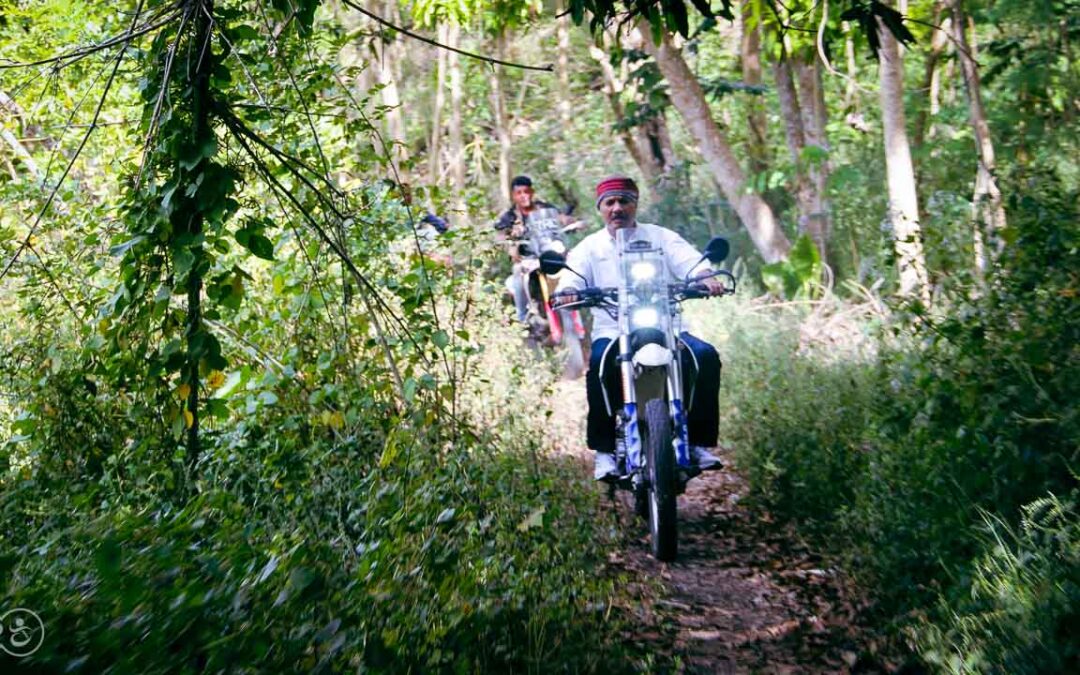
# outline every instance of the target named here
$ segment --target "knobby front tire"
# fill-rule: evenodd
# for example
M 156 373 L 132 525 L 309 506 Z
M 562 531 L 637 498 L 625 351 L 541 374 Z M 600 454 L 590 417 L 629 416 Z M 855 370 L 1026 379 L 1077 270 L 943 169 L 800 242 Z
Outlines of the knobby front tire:
M 672 426 L 667 403 L 660 398 L 646 402 L 646 426 L 648 430 L 646 441 L 646 451 L 649 474 L 648 504 L 652 552 L 655 558 L 662 561 L 673 561 L 677 555 L 677 476 L 676 461 L 672 440 Z

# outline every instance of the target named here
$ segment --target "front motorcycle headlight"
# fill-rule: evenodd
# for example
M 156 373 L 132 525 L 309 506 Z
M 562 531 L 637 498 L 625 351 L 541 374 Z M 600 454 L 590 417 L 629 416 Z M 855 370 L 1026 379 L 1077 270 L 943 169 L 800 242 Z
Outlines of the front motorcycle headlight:
M 659 313 L 655 307 L 645 306 L 632 309 L 630 316 L 631 329 L 648 328 L 655 328 L 659 325 L 660 319 Z
M 658 271 L 656 265 L 651 262 L 643 261 L 633 263 L 630 267 L 630 275 L 633 281 L 638 282 L 643 282 L 651 280 L 656 277 Z

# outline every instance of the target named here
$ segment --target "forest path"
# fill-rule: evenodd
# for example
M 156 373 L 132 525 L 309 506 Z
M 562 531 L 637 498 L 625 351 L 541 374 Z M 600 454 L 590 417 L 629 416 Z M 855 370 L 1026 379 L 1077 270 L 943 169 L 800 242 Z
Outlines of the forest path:
M 750 510 L 742 501 L 748 490 L 746 480 L 733 470 L 729 451 L 721 450 L 727 468 L 696 477 L 679 500 L 679 553 L 677 561 L 664 564 L 651 558 L 646 524 L 633 514 L 628 493 L 617 493 L 613 506 L 622 525 L 625 546 L 608 557 L 612 566 L 636 579 L 659 579 L 662 583 L 658 597 L 655 586 L 645 583 L 634 586 L 635 601 L 625 609 L 633 618 L 634 627 L 623 639 L 636 644 L 635 652 L 663 655 L 654 668 L 666 673 L 665 661 L 680 673 L 875 673 L 895 670 L 880 657 L 873 632 L 860 623 L 860 610 L 866 606 L 841 571 L 830 566 L 804 543 L 792 527 L 779 524 L 761 512 Z M 555 388 L 553 424 L 557 425 L 561 452 L 587 460 L 591 472 L 591 459 L 584 447 L 584 380 L 558 382 Z

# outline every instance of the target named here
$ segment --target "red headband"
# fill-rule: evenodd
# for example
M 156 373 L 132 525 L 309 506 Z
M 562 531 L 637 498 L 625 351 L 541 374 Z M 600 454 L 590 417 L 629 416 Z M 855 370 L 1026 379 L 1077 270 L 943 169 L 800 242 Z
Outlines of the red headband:
M 629 197 L 636 201 L 640 192 L 635 182 L 630 177 L 616 176 L 612 176 L 604 179 L 597 184 L 596 191 L 597 207 L 604 197 L 612 194 L 616 194 Z

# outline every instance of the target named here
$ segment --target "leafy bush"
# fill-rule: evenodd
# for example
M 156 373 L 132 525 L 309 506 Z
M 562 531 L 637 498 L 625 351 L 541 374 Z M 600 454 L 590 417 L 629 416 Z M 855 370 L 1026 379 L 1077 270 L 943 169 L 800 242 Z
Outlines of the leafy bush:
M 87 387 L 77 353 L 23 382 L 17 431 L 0 448 L 0 510 L 3 514 L 2 605 L 32 608 L 46 621 L 46 644 L 18 666 L 70 672 L 276 671 L 298 669 L 403 672 L 561 671 L 596 671 L 622 649 L 609 640 L 615 579 L 601 572 L 613 538 L 586 473 L 573 461 L 540 453 L 543 395 L 554 374 L 539 364 L 527 362 L 515 338 L 500 329 L 485 337 L 483 325 L 499 325 L 485 313 L 476 329 L 489 346 L 485 353 L 463 349 L 458 394 L 464 410 L 456 420 L 441 403 L 441 393 L 418 375 L 410 407 L 386 395 L 384 381 L 328 383 L 310 391 L 301 378 L 250 378 L 229 403 L 228 421 L 207 428 L 198 462 L 189 468 L 185 452 L 152 407 L 131 405 L 111 381 L 98 380 L 96 396 Z M 516 405 L 493 401 L 505 393 Z
M 1032 664 L 1027 672 L 1064 667 L 1080 648 L 1078 633 L 1061 629 L 1074 615 L 1075 560 L 1033 536 L 1036 529 L 1066 542 L 1075 536 L 1075 517 L 1063 506 L 1052 523 L 1033 518 L 1047 493 L 1068 494 L 1076 487 L 1080 425 L 1076 400 L 1080 399 L 1080 317 L 1075 313 L 1076 269 L 1080 269 L 1079 195 L 1043 173 L 1014 174 L 1009 224 L 998 263 L 986 280 L 959 274 L 945 286 L 933 312 L 917 306 L 894 310 L 880 340 L 827 340 L 815 349 L 813 335 L 872 336 L 877 313 L 860 310 L 861 305 L 828 298 L 818 303 L 754 307 L 709 323 L 726 361 L 724 394 L 734 405 L 724 419 L 723 435 L 735 445 L 759 502 L 783 516 L 811 524 L 828 545 L 848 558 L 879 597 L 879 609 L 902 624 L 919 615 L 940 635 L 932 656 L 954 665 L 948 654 L 964 653 L 956 668 L 1016 673 L 1020 663 Z M 982 513 L 1004 528 L 1021 528 L 1021 547 L 1043 562 L 1012 572 L 1000 567 L 1001 554 L 985 554 Z M 984 609 L 994 584 L 1008 586 L 998 600 L 1010 608 Z M 943 609 L 925 615 L 921 609 L 941 600 Z M 957 612 L 968 612 L 977 618 L 959 620 Z
M 823 364 L 807 355 L 807 349 L 820 355 L 826 346 L 803 344 L 800 328 L 807 319 L 809 305 L 755 306 L 744 308 L 731 304 L 706 321 L 706 335 L 716 335 L 719 323 L 728 333 L 717 340 L 724 364 L 722 427 L 723 442 L 732 444 L 756 491 L 756 497 L 769 507 L 808 519 L 833 518 L 837 503 L 852 500 L 857 476 L 865 470 L 864 431 L 871 416 L 871 403 L 866 396 L 875 375 L 861 358 Z M 825 306 L 820 316 L 829 315 L 839 306 Z
M 953 673 L 1000 673 L 1021 674 L 1077 672 L 1080 668 L 1080 648 L 1075 633 L 1080 617 L 1080 520 L 1075 493 L 1067 501 L 1051 495 L 1024 506 L 1019 533 L 993 516 L 986 516 L 985 553 L 977 560 L 970 596 L 941 608 L 942 624 L 925 626 L 919 636 L 926 659 L 941 670 Z
M 181 670 L 278 670 L 324 666 L 331 670 L 354 669 L 361 664 L 383 671 L 521 669 L 552 661 L 568 669 L 587 669 L 598 652 L 591 649 L 612 585 L 587 573 L 602 558 L 603 538 L 579 525 L 598 518 L 576 468 L 532 464 L 516 453 L 484 453 L 450 458 L 415 451 L 408 465 L 365 469 L 361 447 L 319 445 L 303 450 L 286 475 L 278 477 L 281 447 L 269 442 L 228 449 L 248 455 L 228 471 L 235 479 L 205 488 L 197 498 L 181 506 L 110 510 L 38 538 L 7 559 L 5 605 L 36 608 L 46 620 L 47 642 L 31 662 L 55 670 L 162 672 Z

